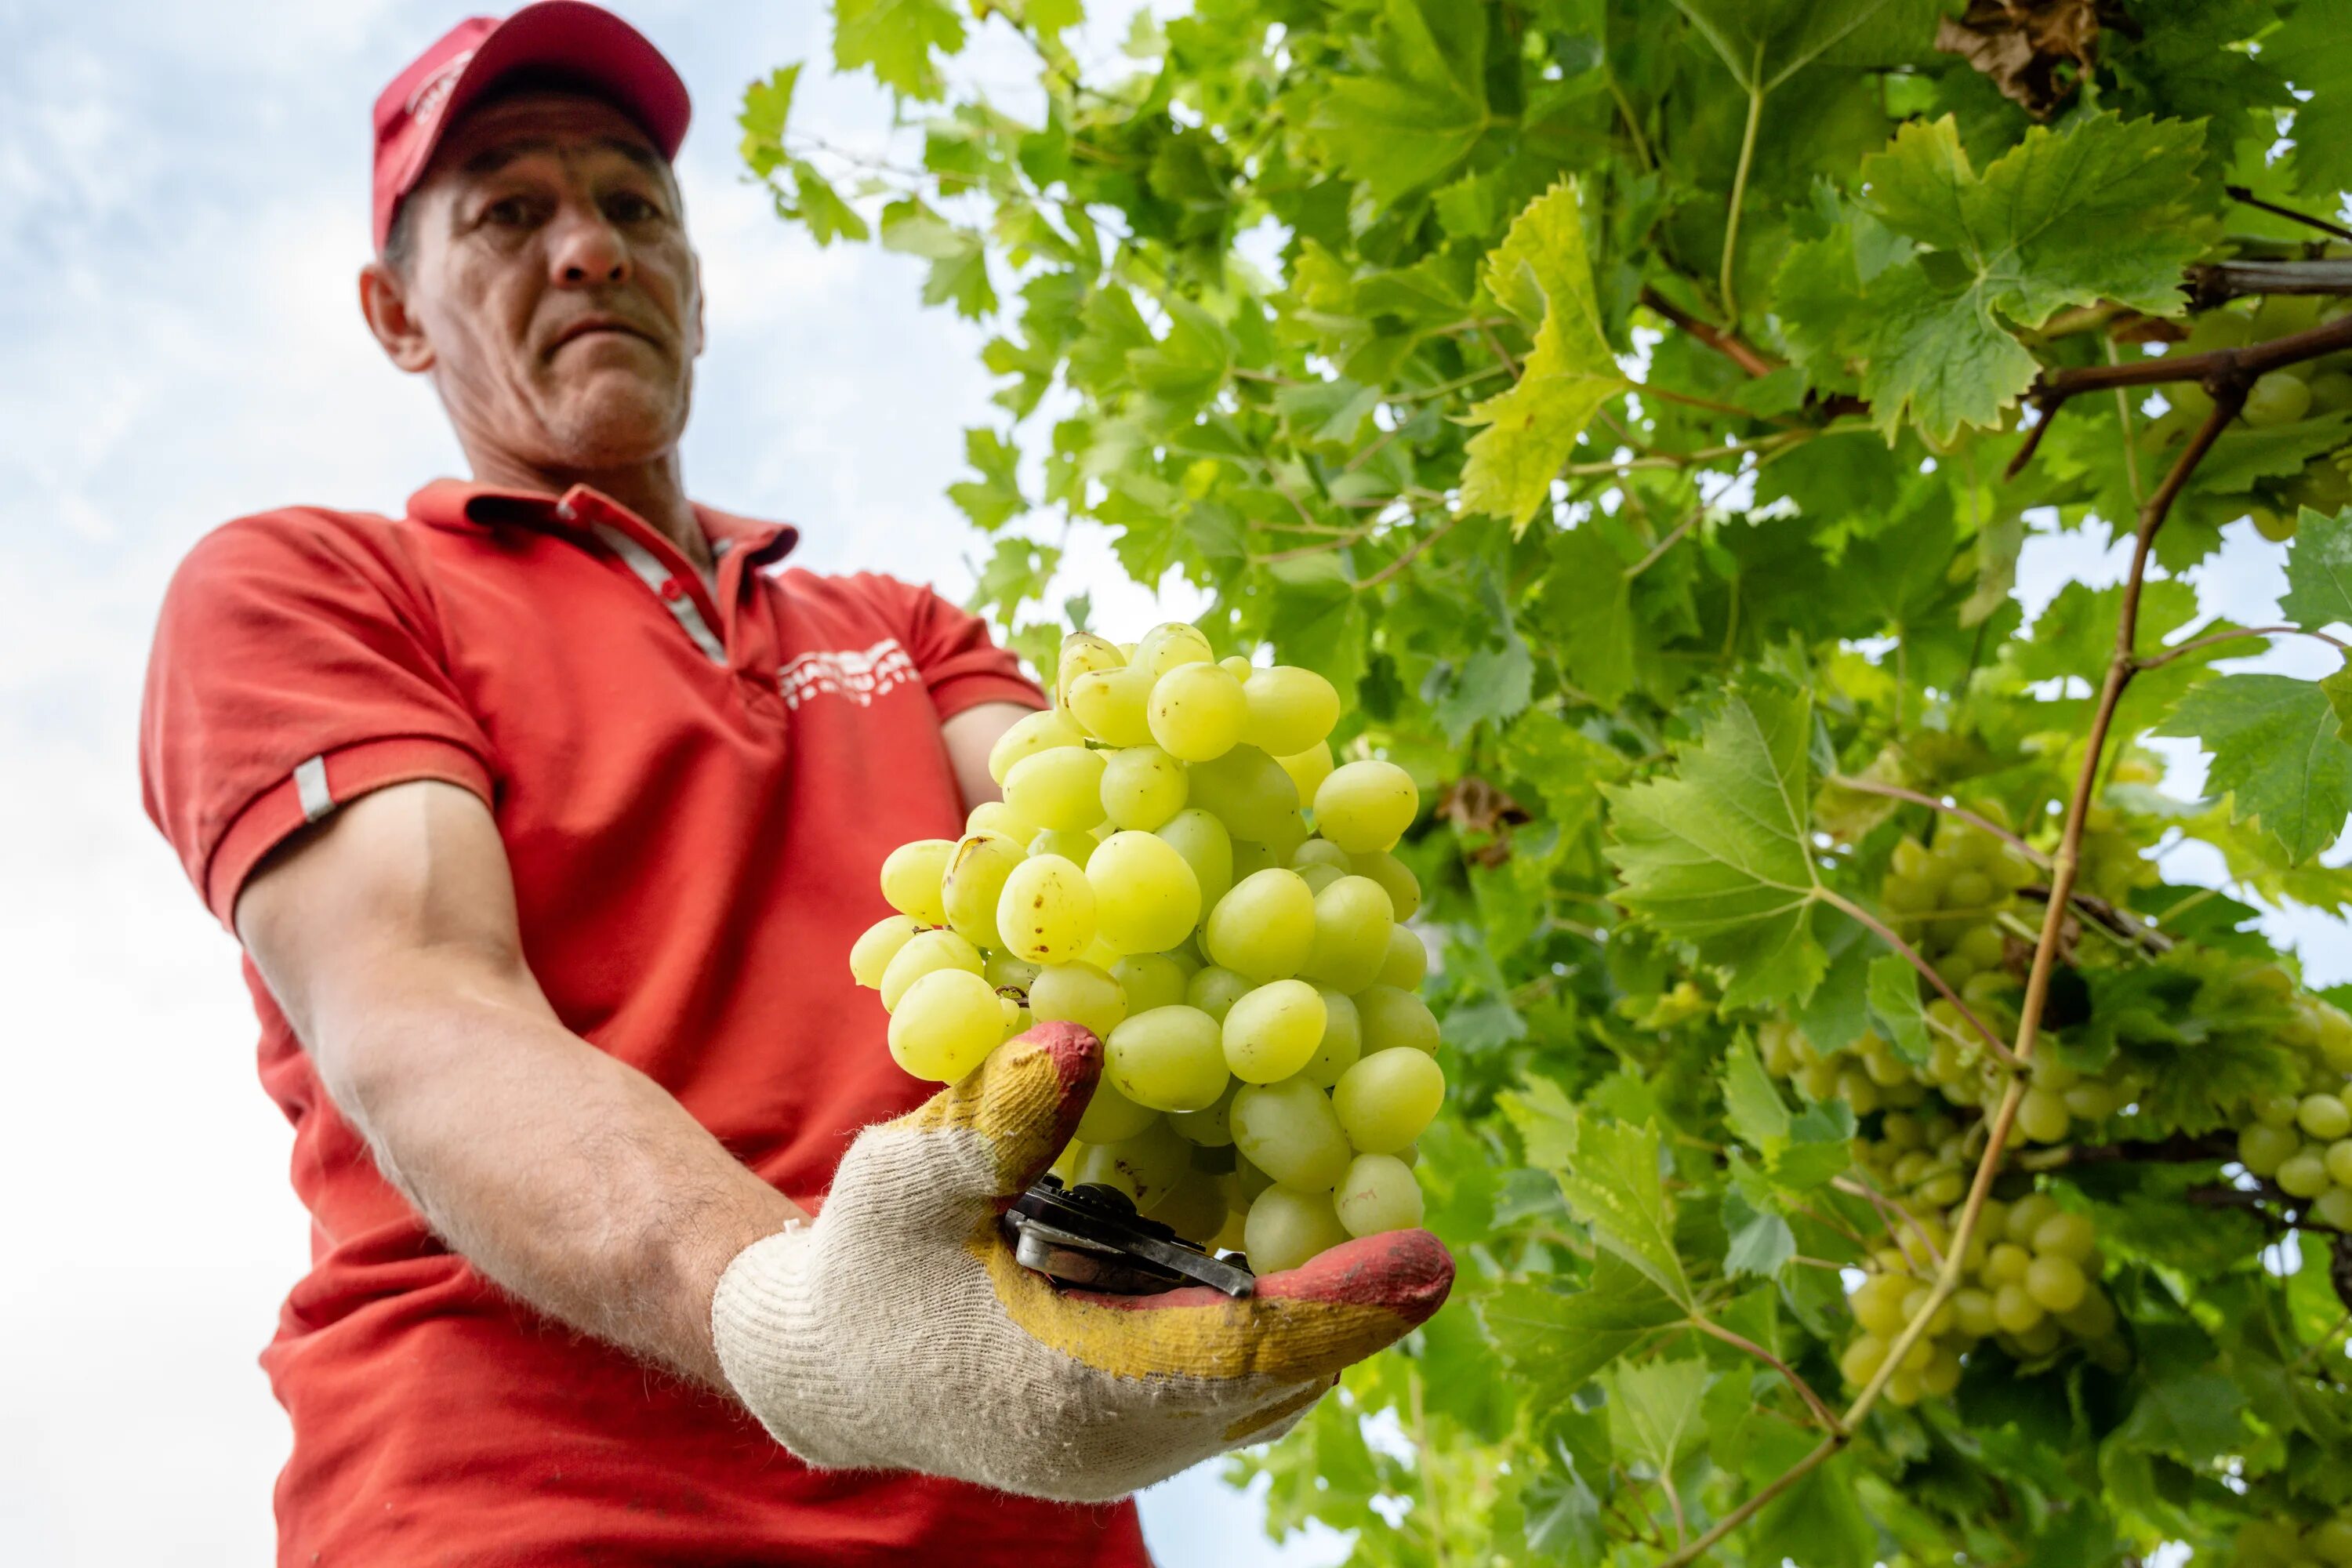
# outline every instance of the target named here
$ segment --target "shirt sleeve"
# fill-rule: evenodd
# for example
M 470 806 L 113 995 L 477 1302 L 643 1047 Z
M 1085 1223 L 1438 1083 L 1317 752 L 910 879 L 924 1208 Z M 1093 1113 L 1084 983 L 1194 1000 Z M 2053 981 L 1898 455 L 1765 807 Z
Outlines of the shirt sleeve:
M 265 856 L 290 835 L 360 795 L 394 783 L 441 779 L 493 800 L 492 749 L 450 678 L 425 597 L 407 582 L 383 543 L 331 513 L 279 512 L 236 521 L 205 537 L 184 562 L 166 593 L 150 658 L 141 727 L 141 775 L 146 810 L 176 851 L 202 898 L 226 926 L 243 883 Z
M 941 720 L 986 701 L 1009 701 L 1035 710 L 1050 706 L 1040 688 L 1023 672 L 1017 657 L 993 641 L 985 620 L 959 608 L 931 590 L 883 575 L 866 579 L 901 626 L 901 640 L 920 674 Z

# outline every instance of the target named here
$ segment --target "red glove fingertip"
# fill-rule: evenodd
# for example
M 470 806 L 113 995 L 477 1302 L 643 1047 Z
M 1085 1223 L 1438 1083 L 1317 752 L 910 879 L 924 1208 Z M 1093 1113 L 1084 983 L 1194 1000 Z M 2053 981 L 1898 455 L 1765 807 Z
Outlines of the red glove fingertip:
M 1329 1301 L 1382 1308 L 1416 1326 L 1434 1313 L 1448 1297 L 1454 1278 L 1454 1263 L 1445 1247 L 1427 1230 L 1412 1229 L 1381 1233 L 1344 1243 L 1295 1268 L 1258 1277 L 1256 1293 L 1261 1299 Z

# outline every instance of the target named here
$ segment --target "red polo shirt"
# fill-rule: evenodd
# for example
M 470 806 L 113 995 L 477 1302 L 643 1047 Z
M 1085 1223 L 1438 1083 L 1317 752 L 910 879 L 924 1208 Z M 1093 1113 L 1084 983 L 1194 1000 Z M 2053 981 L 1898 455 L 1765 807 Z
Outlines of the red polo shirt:
M 253 867 L 290 833 L 372 788 L 436 778 L 475 791 L 493 810 L 512 865 L 523 943 L 535 975 L 568 1027 L 651 1076 L 763 1178 L 794 1197 L 822 1194 L 852 1133 L 924 1094 L 888 1058 L 879 1008 L 847 978 L 851 941 L 883 913 L 875 868 L 901 840 L 956 833 L 961 813 L 940 723 L 975 702 L 1042 700 L 976 618 L 890 577 L 770 570 L 793 545 L 793 531 L 697 509 L 719 557 L 714 590 L 656 530 L 584 487 L 558 499 L 439 483 L 413 497 L 407 520 L 296 508 L 233 521 L 197 544 L 168 591 L 152 657 L 141 747 L 146 805 L 224 922 Z M 1145 1563 L 1133 1508 L 1069 1509 L 910 1475 L 810 1473 L 734 1406 L 569 1332 L 504 1297 L 441 1245 L 377 1172 L 248 961 L 264 1085 L 295 1127 L 292 1181 L 313 1218 L 311 1271 L 291 1292 L 264 1363 L 295 1431 L 277 1494 L 282 1563 L 468 1564 Z

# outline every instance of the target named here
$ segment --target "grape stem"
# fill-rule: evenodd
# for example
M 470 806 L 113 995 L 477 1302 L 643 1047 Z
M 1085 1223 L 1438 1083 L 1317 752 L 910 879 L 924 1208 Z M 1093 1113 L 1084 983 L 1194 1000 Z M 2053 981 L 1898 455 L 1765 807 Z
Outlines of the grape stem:
M 2159 654 L 2137 658 L 2136 662 L 2138 670 L 2152 669 L 2189 654 L 2217 644 L 2249 637 L 2301 636 L 2311 637 L 2341 652 L 2352 653 L 2352 644 L 2326 633 L 2294 626 L 2281 625 L 2259 627 L 2235 628 L 2211 633 L 2166 649 Z
M 2313 332 L 2294 334 L 2256 350 L 2184 358 L 2168 375 L 2148 375 L 2137 381 L 2102 380 L 2100 386 L 2181 379 L 2180 369 L 2200 360 L 2230 362 L 2206 380 L 2215 404 L 2141 511 L 2118 617 L 2116 637 L 2052 865 L 2050 897 L 2028 981 L 2012 1058 L 2020 1064 L 2031 1061 L 2077 871 L 2084 828 L 2109 731 L 2125 689 L 2135 671 L 2138 610 L 2154 538 L 2191 474 L 2242 405 L 2255 372 L 2244 366 L 2266 352 L 2334 334 L 2327 347 L 2263 361 L 2262 370 L 2352 344 L 2352 316 Z M 1866 1416 L 1902 1363 L 1958 1287 L 1965 1258 L 1994 1183 L 2028 1081 L 2022 1074 L 2011 1077 L 1990 1121 L 1987 1141 L 1928 1299 L 1892 1342 L 1880 1365 L 1844 1412 L 1842 1424 L 1849 1433 Z M 1712 1529 L 1669 1559 L 1666 1568 L 1683 1568 L 1844 1446 L 1834 1433 L 1787 1470 L 1726 1514 Z M 2144 366 L 2095 367 L 2058 373 L 2061 377 L 2086 378 L 2103 372 L 2158 370 L 2163 361 Z M 2019 459 L 2032 451 L 2031 438 Z
M 2305 226 L 2344 240 L 2352 240 L 2352 231 L 2330 220 L 2263 199 L 2242 185 L 2225 184 L 2224 193 L 2231 200 Z
M 1892 930 L 1865 909 L 1831 889 L 1821 888 L 1816 896 L 1875 933 L 1916 969 L 1948 1003 L 1974 1028 L 1996 1058 L 2013 1068 L 2021 1065 L 2004 1042 L 1958 994 L 1927 961 Z
M 1691 1316 L 1690 1324 L 1704 1333 L 1759 1359 L 1780 1373 L 1825 1432 L 1834 1435 L 1843 1431 L 1835 1415 L 1801 1374 L 1776 1354 L 1742 1335 L 1695 1312 Z
M 2095 926 L 2158 956 L 2170 951 L 2173 945 L 2173 938 L 2150 927 L 2107 900 L 2078 890 L 2071 898 L 2074 909 L 2090 916 Z M 2047 887 L 2029 886 L 2019 889 L 2020 897 L 2046 901 L 2051 893 Z
M 1876 1209 L 1889 1238 L 1913 1267 L 1916 1267 L 1906 1232 L 1926 1248 L 1934 1262 L 1940 1266 L 1944 1258 L 1916 1217 L 1897 1201 L 1881 1193 L 1867 1184 L 1840 1175 L 1832 1179 L 1832 1186 L 1836 1190 L 1865 1200 Z M 1893 1220 L 1900 1218 L 1902 1228 L 1898 1229 Z
M 2197 381 L 2221 407 L 2226 392 L 2232 418 L 2254 380 L 2272 371 L 2352 347 L 2352 313 L 2315 327 L 2242 348 L 2227 348 L 2197 354 L 2163 356 L 2132 363 L 2072 367 L 2042 374 L 2026 397 L 2041 416 L 2005 469 L 2004 477 L 2013 479 L 2031 460 L 2059 410 L 2077 394 L 2117 388 Z M 2172 471 L 2183 482 L 2205 452 L 2192 442 Z M 2159 522 L 2173 498 L 2162 495 L 2163 506 L 2154 513 Z

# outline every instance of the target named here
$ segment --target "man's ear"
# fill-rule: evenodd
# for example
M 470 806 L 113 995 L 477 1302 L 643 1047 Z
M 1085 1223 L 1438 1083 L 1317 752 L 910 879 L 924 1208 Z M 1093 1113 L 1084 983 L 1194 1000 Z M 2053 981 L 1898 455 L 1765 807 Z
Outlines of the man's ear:
M 386 262 L 377 258 L 366 264 L 358 275 L 360 303 L 366 323 L 390 360 L 402 370 L 414 374 L 431 369 L 436 356 L 421 321 L 410 309 L 405 280 Z

